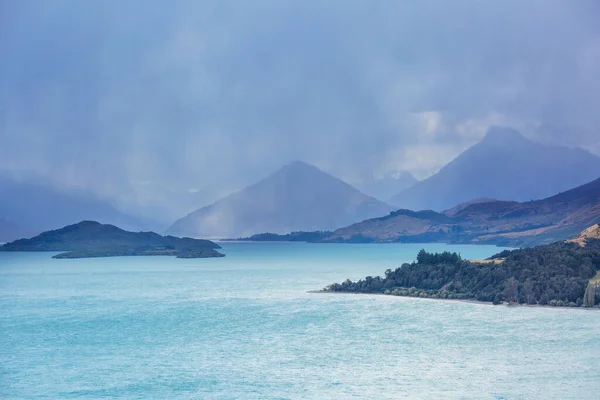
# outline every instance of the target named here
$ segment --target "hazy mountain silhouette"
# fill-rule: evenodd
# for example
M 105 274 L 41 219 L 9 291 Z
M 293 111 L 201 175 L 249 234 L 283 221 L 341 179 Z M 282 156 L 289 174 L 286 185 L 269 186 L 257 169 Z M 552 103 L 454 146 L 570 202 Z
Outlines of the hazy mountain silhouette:
M 444 210 L 463 202 L 478 198 L 492 198 L 517 201 L 541 199 L 591 181 L 600 175 L 600 158 L 582 149 L 573 149 L 565 147 L 547 146 L 529 141 L 515 130 L 507 128 L 492 127 L 482 141 L 468 149 L 434 175 L 397 194 L 390 199 L 390 204 L 402 208 Z
M 0 243 L 7 242 L 16 238 L 28 236 L 28 232 L 16 224 L 5 218 L 0 217 Z
M 370 178 L 366 180 L 361 184 L 357 186 L 360 191 L 370 196 L 374 197 L 383 201 L 387 201 L 391 197 L 397 193 L 412 186 L 419 181 L 410 173 L 405 171 L 397 175 L 387 175 L 379 179 Z
M 18 239 L 26 235 L 33 235 L 78 221 L 85 220 L 96 220 L 121 226 L 130 230 L 147 230 L 151 224 L 121 212 L 107 202 L 99 199 L 85 192 L 61 190 L 38 182 L 18 180 L 0 176 L 0 217 L 5 220 L 5 224 L 0 224 L 3 234 L 1 240 L 5 241 Z
M 367 196 L 351 186 L 311 165 L 297 161 L 284 167 L 274 174 L 253 185 L 220 200 L 211 205 L 195 211 L 175 222 L 168 230 L 169 234 L 203 237 L 230 237 L 247 236 L 262 232 L 285 233 L 292 231 L 300 231 L 329 230 L 368 218 L 388 213 L 391 209 L 388 205 L 374 198 Z

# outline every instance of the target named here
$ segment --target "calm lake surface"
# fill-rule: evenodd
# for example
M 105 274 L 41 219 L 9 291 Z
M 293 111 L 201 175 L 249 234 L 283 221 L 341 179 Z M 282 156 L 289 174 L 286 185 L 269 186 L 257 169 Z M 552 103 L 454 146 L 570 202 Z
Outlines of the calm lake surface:
M 484 258 L 502 250 L 495 247 L 403 244 L 359 245 L 285 243 L 223 243 L 224 259 L 182 260 L 166 257 L 132 257 L 82 260 L 52 260 L 49 253 L 0 253 L 0 399 L 116 398 L 125 399 L 397 399 L 600 399 L 600 311 L 497 306 L 385 296 L 306 293 L 335 282 L 378 274 L 415 258 L 418 249 L 459 251 L 466 258 Z

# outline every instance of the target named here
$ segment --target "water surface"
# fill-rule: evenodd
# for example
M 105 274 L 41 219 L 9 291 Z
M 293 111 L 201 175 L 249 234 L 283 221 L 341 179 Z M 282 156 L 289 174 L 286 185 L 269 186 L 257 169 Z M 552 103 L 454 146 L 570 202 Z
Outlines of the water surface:
M 598 398 L 600 384 L 600 311 L 497 306 L 385 296 L 306 293 L 334 282 L 380 274 L 414 258 L 420 247 L 431 251 L 454 250 L 469 258 L 483 258 L 501 250 L 494 247 L 397 244 L 363 245 L 283 243 L 223 243 L 226 259 L 180 260 L 167 257 L 135 257 L 77 260 L 52 260 L 49 253 L 0 253 L 0 398 L 19 399 L 56 398 L 309 399 L 385 398 L 584 399 Z

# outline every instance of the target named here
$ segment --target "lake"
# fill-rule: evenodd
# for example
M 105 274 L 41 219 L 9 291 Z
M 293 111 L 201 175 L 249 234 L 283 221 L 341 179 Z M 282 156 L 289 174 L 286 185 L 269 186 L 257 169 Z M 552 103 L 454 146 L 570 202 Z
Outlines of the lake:
M 598 399 L 600 388 L 600 313 L 594 310 L 512 307 L 387 296 L 306 293 L 334 282 L 380 274 L 414 259 L 419 249 L 459 251 L 465 258 L 485 258 L 503 249 L 490 246 L 459 246 L 436 244 L 363 244 L 247 243 L 222 243 L 225 259 L 180 260 L 168 257 L 133 257 L 75 260 L 52 260 L 49 253 L 0 253 L 0 398 L 14 399 L 103 398 L 138 399 L 391 399 L 473 399 Z

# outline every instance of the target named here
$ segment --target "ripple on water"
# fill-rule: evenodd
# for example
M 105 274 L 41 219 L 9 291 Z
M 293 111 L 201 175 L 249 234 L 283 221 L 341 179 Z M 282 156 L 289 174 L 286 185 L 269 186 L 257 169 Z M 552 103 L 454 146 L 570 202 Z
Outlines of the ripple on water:
M 225 243 L 226 258 L 211 260 L 178 260 L 164 257 L 85 260 L 51 260 L 46 254 L 0 254 L 0 366 L 0 398 L 203 398 L 286 399 L 409 398 L 572 399 L 595 398 L 600 391 L 600 313 L 562 309 L 509 307 L 385 296 L 318 294 L 305 293 L 336 281 L 378 274 L 411 259 L 422 246 L 430 250 L 454 249 L 445 245 L 335 245 Z M 467 257 L 483 258 L 499 251 L 492 247 L 461 246 L 459 250 Z

